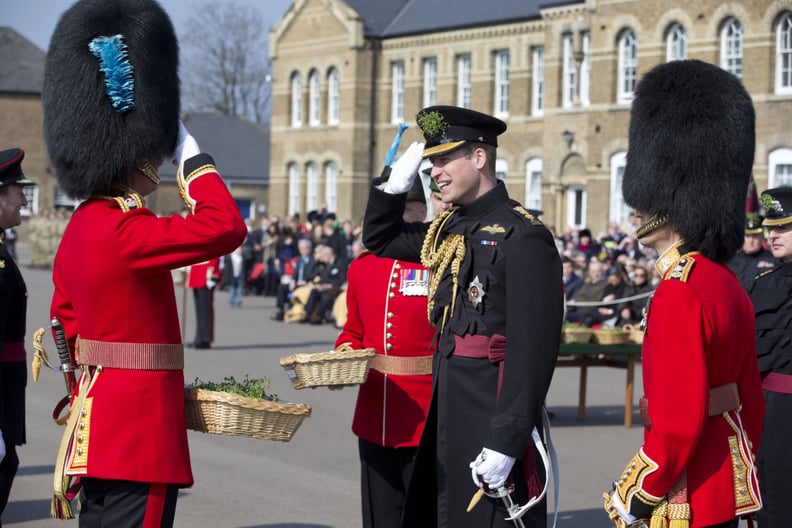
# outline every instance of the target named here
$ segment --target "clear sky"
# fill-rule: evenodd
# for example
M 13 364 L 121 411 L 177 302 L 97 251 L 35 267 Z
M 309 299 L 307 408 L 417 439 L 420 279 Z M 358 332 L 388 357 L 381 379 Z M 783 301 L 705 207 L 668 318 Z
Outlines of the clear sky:
M 0 0 L 0 26 L 9 26 L 41 48 L 46 51 L 53 30 L 61 14 L 74 3 L 74 0 Z M 261 12 L 267 30 L 275 25 L 292 3 L 292 0 L 213 0 L 217 3 L 227 3 L 252 6 Z M 158 0 L 171 17 L 177 36 L 181 35 L 188 20 L 201 4 L 205 4 L 207 0 Z

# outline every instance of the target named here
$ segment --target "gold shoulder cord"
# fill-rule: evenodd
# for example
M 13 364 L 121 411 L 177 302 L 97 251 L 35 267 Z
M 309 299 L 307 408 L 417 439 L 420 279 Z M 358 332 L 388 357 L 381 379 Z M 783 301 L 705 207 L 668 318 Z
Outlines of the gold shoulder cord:
M 432 277 L 429 285 L 427 313 L 430 317 L 435 304 L 435 293 L 442 277 L 450 263 L 453 288 L 450 309 L 450 313 L 453 314 L 455 301 L 458 289 L 458 272 L 465 255 L 464 235 L 450 232 L 438 246 L 443 227 L 459 207 L 454 207 L 442 213 L 431 223 L 424 240 L 421 251 L 421 262 L 424 266 L 432 271 Z M 441 334 L 449 314 L 449 306 L 444 306 L 441 328 Z

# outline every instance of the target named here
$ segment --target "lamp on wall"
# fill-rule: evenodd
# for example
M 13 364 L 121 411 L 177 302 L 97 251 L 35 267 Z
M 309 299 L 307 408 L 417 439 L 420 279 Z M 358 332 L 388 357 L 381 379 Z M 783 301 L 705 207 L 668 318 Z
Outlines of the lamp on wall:
M 561 135 L 564 142 L 568 147 L 570 149 L 574 140 L 574 133 L 569 131 L 570 130 L 564 130 Z

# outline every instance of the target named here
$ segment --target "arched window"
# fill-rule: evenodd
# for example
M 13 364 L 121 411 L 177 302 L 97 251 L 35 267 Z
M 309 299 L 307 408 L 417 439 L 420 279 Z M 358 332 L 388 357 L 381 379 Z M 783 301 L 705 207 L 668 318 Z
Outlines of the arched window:
M 299 72 L 293 72 L 291 79 L 291 127 L 300 127 L 302 122 L 302 81 Z
M 787 94 L 792 93 L 792 13 L 786 12 L 780 17 L 776 30 L 776 93 L 781 94 Z
M 720 38 L 720 67 L 733 74 L 737 77 L 741 79 L 743 70 L 743 31 L 741 23 L 735 18 L 729 18 L 724 23 L 721 29 Z
M 317 164 L 313 162 L 309 162 L 306 166 L 306 210 L 309 211 L 317 210 L 319 202 L 318 187 L 319 187 L 318 180 L 318 171 Z
M 328 115 L 327 119 L 329 125 L 335 125 L 339 123 L 340 115 L 340 89 L 339 74 L 337 69 L 333 67 L 328 71 L 328 103 L 327 101 Z
M 620 225 L 627 225 L 630 209 L 624 202 L 622 191 L 622 186 L 623 176 L 626 164 L 626 152 L 619 152 L 611 156 L 610 161 L 610 190 L 609 213 L 609 221 L 616 222 Z
M 792 149 L 788 148 L 779 148 L 770 152 L 768 158 L 768 188 L 773 188 L 783 186 L 792 186 Z
M 637 42 L 635 34 L 632 30 L 624 30 L 621 35 L 618 42 L 618 77 L 617 102 L 622 103 L 627 103 L 633 100 L 636 82 L 637 64 Z
M 667 62 L 678 60 L 684 60 L 687 55 L 687 36 L 684 27 L 678 23 L 674 23 L 669 29 L 666 36 L 666 58 Z
M 541 190 L 543 162 L 541 158 L 531 158 L 526 164 L 526 176 L 525 191 L 524 206 L 529 209 L 542 210 L 542 188 Z
M 301 199 L 300 190 L 301 184 L 299 166 L 295 163 L 289 163 L 287 170 L 289 183 L 289 198 L 288 196 L 289 204 L 289 214 L 292 215 L 300 213 L 300 203 Z
M 320 85 L 321 87 L 319 72 L 313 69 L 309 74 L 309 126 L 316 126 L 320 124 L 321 96 Z
M 325 169 L 325 201 L 329 211 L 333 212 L 337 211 L 338 193 L 338 168 L 335 162 L 326 162 Z

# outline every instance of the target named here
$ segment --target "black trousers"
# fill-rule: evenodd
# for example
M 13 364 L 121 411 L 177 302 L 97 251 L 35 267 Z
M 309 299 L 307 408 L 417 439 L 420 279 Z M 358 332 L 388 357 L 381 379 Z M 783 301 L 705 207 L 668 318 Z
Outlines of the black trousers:
M 764 425 L 757 458 L 757 467 L 761 493 L 763 501 L 763 509 L 753 515 L 760 528 L 792 528 L 792 508 L 789 503 L 792 496 L 792 458 L 789 447 L 792 436 L 792 395 L 768 391 L 764 391 L 766 410 Z
M 8 502 L 10 492 L 19 464 L 19 460 L 16 451 L 16 445 L 5 440 L 6 455 L 0 464 L 0 515 L 2 514 Z
M 417 447 L 389 448 L 359 438 L 359 454 L 361 466 L 361 492 L 363 523 L 363 528 L 399 528 L 407 488 L 411 475 Z
M 81 480 L 79 528 L 172 528 L 174 521 L 176 504 L 178 496 L 178 489 L 177 485 L 141 483 L 127 481 L 86 478 Z
M 214 328 L 213 289 L 207 288 L 194 288 L 193 290 L 196 313 L 196 330 L 194 344 L 211 344 L 214 340 Z

